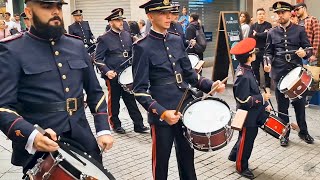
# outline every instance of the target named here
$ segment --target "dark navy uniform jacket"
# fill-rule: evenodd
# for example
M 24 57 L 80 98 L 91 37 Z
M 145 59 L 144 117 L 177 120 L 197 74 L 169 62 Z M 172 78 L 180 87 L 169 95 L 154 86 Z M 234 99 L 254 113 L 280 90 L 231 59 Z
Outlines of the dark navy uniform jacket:
M 272 62 L 271 78 L 277 82 L 284 76 L 294 68 L 294 66 L 286 61 L 286 57 L 289 58 L 291 63 L 302 65 L 302 59 L 295 54 L 287 55 L 279 55 L 278 53 L 282 51 L 291 50 L 298 50 L 300 47 L 305 48 L 311 46 L 306 33 L 304 27 L 290 23 L 290 25 L 284 29 L 284 28 L 278 26 L 268 31 L 267 35 L 266 50 L 265 55 L 269 57 Z M 306 59 L 310 57 L 312 53 L 307 53 L 306 57 L 303 57 Z M 288 57 L 291 56 L 291 58 Z
M 105 100 L 105 96 L 100 86 L 91 63 L 87 52 L 81 40 L 70 35 L 62 35 L 59 40 L 48 40 L 42 39 L 28 32 L 9 37 L 12 39 L 5 39 L 0 42 L 0 120 L 0 129 L 13 143 L 13 147 L 12 164 L 22 166 L 28 157 L 28 153 L 25 148 L 29 136 L 34 129 L 33 124 L 37 124 L 44 129 L 51 128 L 58 134 L 69 131 L 74 139 L 88 150 L 94 150 L 96 147 L 96 140 L 92 133 L 84 112 L 84 107 L 80 108 L 71 115 L 66 111 L 47 113 L 38 112 L 36 113 L 27 112 L 18 108 L 19 104 L 33 103 L 46 104 L 65 101 L 69 98 L 78 98 L 83 96 L 83 88 L 88 95 L 87 102 L 94 117 L 95 127 L 97 132 L 110 129 L 107 120 L 107 106 Z
M 88 21 L 83 21 L 79 22 L 75 22 L 68 27 L 68 30 L 69 34 L 74 35 L 80 37 L 84 42 L 86 44 L 90 46 L 92 43 L 89 41 L 94 39 L 93 33 L 91 31 Z
M 175 110 L 184 92 L 183 86 L 185 86 L 185 83 L 180 84 L 174 83 L 159 85 L 153 85 L 149 82 L 157 81 L 160 82 L 164 79 L 172 78 L 174 79 L 177 74 L 181 74 L 184 82 L 188 83 L 200 89 L 205 92 L 210 92 L 213 82 L 200 76 L 192 68 L 183 44 L 182 38 L 172 33 L 160 34 L 152 30 L 147 36 L 133 45 L 133 76 L 134 80 L 133 84 L 135 97 L 140 104 L 149 112 L 148 115 L 149 123 L 159 125 L 169 125 L 164 121 L 160 121 L 160 117 L 165 110 Z
M 123 30 L 122 32 L 118 33 L 111 29 L 103 35 L 98 38 L 98 41 L 96 50 L 95 63 L 101 72 L 103 78 L 107 78 L 105 75 L 108 71 L 113 70 L 117 72 L 118 74 L 121 70 L 120 65 L 125 61 L 131 57 L 132 51 L 132 40 L 131 36 L 129 32 Z M 128 57 L 124 56 L 128 55 Z
M 260 92 L 258 84 L 251 66 L 245 65 L 239 65 L 236 72 L 236 77 L 233 88 L 234 98 L 236 99 L 237 109 L 242 109 L 248 111 L 248 114 L 245 122 L 244 127 L 255 127 L 263 125 L 263 124 L 268 117 L 268 113 L 266 113 L 265 109 L 268 105 L 268 103 L 264 101 L 263 97 Z
M 170 25 L 170 29 L 169 27 L 168 31 L 176 34 L 180 36 L 182 39 L 185 46 L 186 47 L 188 47 L 189 43 L 189 41 L 187 40 L 185 35 L 183 31 L 182 25 L 179 23 L 171 23 Z

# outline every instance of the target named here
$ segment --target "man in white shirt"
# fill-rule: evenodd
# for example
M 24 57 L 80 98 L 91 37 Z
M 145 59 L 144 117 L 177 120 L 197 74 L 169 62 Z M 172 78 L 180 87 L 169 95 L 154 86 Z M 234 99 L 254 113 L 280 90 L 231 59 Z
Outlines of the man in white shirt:
M 5 17 L 5 21 L 6 27 L 9 31 L 15 27 L 15 22 L 11 21 L 11 14 L 8 12 L 6 12 L 4 16 Z

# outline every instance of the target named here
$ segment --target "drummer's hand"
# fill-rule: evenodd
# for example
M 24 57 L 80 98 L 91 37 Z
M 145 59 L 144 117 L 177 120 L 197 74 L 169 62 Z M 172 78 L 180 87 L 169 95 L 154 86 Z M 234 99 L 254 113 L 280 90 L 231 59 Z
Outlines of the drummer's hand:
M 47 137 L 43 135 L 39 132 L 40 133 L 37 133 L 36 137 L 35 137 L 33 145 L 36 150 L 39 151 L 46 152 L 50 152 L 57 151 L 59 148 L 58 144 L 55 142 L 53 141 L 57 141 L 57 137 L 55 132 L 51 129 L 46 129 L 45 131 L 50 135 L 53 140 L 52 140 Z
M 191 39 L 190 42 L 190 46 L 191 48 L 195 46 L 196 44 L 196 40 L 195 39 Z
M 223 93 L 225 90 L 225 84 L 223 83 L 219 80 L 218 80 L 214 82 L 212 86 L 212 89 L 216 87 L 217 86 L 219 87 L 210 95 L 212 95 L 217 92 L 218 93 Z
M 177 115 L 175 115 L 175 110 L 167 110 L 161 115 L 161 119 L 165 120 L 169 125 L 173 125 L 177 123 L 182 115 L 179 111 Z
M 306 51 L 300 47 L 299 50 L 298 49 L 295 53 L 301 58 L 305 57 L 306 55 Z
M 105 146 L 105 148 L 104 152 L 106 152 L 112 148 L 113 144 L 114 141 L 112 136 L 110 135 L 104 135 L 97 137 L 97 142 L 101 149 L 104 149 Z
M 117 73 L 115 71 L 111 70 L 107 72 L 106 75 L 110 80 L 117 76 Z
M 309 58 L 309 62 L 313 62 L 317 60 L 316 56 L 314 55 L 313 55 Z
M 270 71 L 271 73 L 271 65 L 270 64 L 268 65 L 264 65 L 264 71 L 269 73 Z
M 271 105 L 269 105 L 264 109 L 268 112 L 270 112 L 272 109 Z
M 264 99 L 264 101 L 268 101 L 271 97 L 271 93 L 263 93 L 262 95 Z

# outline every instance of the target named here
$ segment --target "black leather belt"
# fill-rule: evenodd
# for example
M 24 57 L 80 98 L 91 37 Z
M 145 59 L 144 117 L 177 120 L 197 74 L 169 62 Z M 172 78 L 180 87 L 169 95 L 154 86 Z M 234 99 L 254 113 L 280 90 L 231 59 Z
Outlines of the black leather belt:
M 83 97 L 79 97 L 81 98 L 69 98 L 65 101 L 61 102 L 45 103 L 40 103 L 24 102 L 19 104 L 19 107 L 23 109 L 21 110 L 25 112 L 36 113 L 47 113 L 58 112 L 62 112 L 66 111 L 67 112 L 71 115 L 75 112 L 80 108 L 82 108 L 84 104 L 84 100 Z
M 182 75 L 180 74 L 176 74 L 176 76 L 172 77 L 162 78 L 154 80 L 151 80 L 150 83 L 151 86 L 156 86 L 167 85 L 177 83 L 177 84 L 181 84 L 183 81 Z
M 120 57 L 129 58 L 127 57 L 131 56 L 131 52 L 124 51 L 126 52 L 118 53 L 108 53 L 107 56 L 110 57 Z
M 277 52 L 276 57 L 280 57 L 285 59 L 285 60 L 289 62 L 290 61 L 294 59 L 299 59 L 300 57 L 298 55 L 294 54 L 278 54 Z

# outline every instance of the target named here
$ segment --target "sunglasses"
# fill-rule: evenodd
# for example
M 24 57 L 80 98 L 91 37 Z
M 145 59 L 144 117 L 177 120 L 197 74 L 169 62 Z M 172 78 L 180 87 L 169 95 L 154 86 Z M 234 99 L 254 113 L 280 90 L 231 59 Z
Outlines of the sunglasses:
M 302 5 L 301 7 L 299 7 L 295 9 L 293 10 L 295 11 L 299 11 L 302 7 L 303 9 Z

